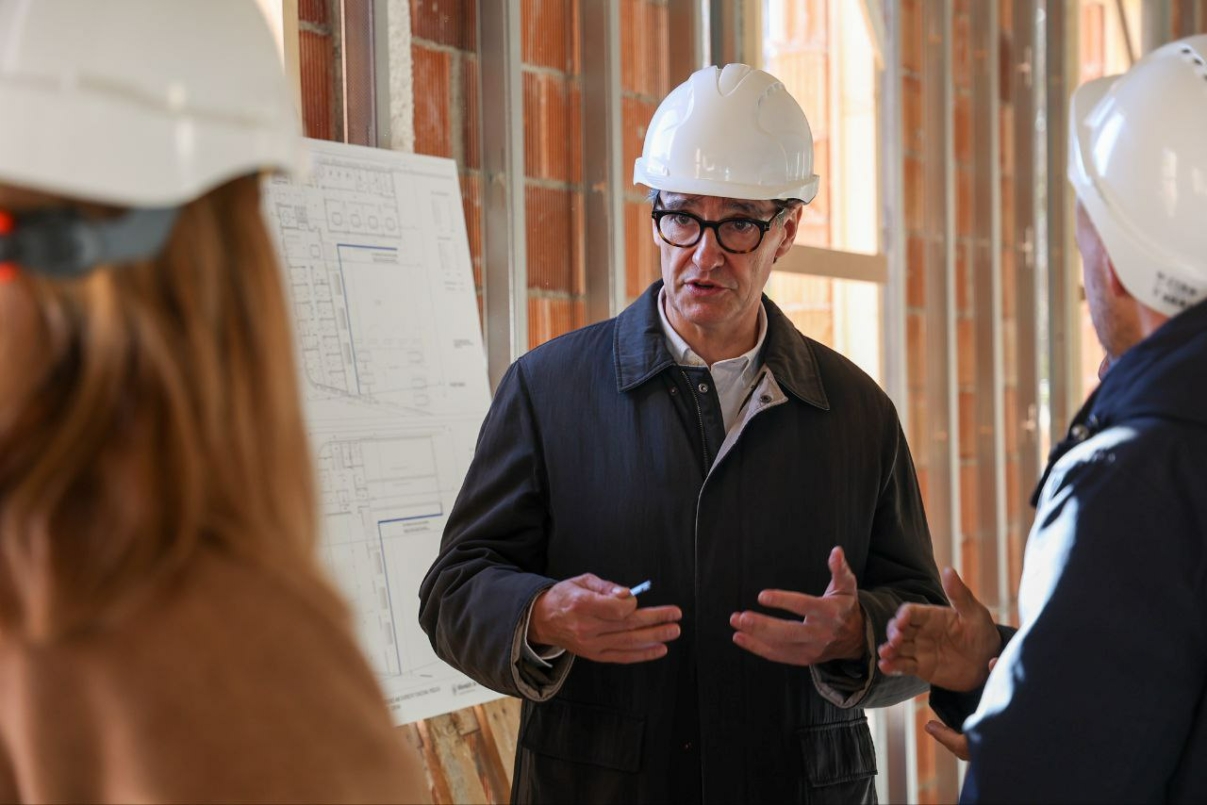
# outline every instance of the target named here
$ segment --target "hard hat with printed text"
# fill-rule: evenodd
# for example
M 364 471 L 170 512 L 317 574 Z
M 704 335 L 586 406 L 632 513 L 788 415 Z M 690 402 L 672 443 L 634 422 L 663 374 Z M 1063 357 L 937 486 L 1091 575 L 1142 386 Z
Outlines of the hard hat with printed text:
M 635 161 L 633 182 L 662 191 L 754 200 L 795 199 L 808 203 L 817 193 L 818 177 L 813 171 L 813 137 L 801 107 L 778 79 L 766 72 L 743 64 L 729 64 L 723 68 L 712 66 L 695 72 L 664 99 L 650 121 L 641 156 Z
M 1121 283 L 1136 300 L 1169 317 L 1207 297 L 1207 35 L 1198 35 L 1164 45 L 1150 53 L 1122 75 L 1098 79 L 1082 85 L 1072 95 L 1070 117 L 1069 178 L 1100 237 Z

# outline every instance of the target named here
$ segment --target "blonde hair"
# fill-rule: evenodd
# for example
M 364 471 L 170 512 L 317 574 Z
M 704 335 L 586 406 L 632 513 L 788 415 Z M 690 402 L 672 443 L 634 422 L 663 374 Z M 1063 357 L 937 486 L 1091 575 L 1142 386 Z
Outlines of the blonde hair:
M 172 577 L 203 544 L 250 559 L 285 575 L 317 579 L 315 483 L 295 376 L 293 343 L 280 272 L 260 212 L 259 178 L 245 175 L 184 206 L 165 250 L 158 258 L 97 269 L 77 280 L 59 281 L 31 276 L 21 281 L 33 304 L 32 326 L 20 333 L 0 319 L 0 339 L 22 339 L 11 346 L 31 360 L 0 361 L 0 389 L 19 389 L 14 400 L 0 396 L 0 632 L 45 640 L 116 615 L 126 605 Z

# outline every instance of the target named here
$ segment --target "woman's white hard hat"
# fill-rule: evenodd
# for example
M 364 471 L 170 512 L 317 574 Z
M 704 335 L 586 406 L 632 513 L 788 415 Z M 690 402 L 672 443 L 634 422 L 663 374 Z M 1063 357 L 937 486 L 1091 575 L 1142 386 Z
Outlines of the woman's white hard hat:
M 1207 297 L 1207 35 L 1199 35 L 1164 45 L 1150 53 L 1122 75 L 1098 79 L 1082 85 L 1072 95 L 1070 117 L 1069 179 L 1099 235 L 1123 286 L 1141 303 L 1170 317 Z
M 695 72 L 662 101 L 649 123 L 642 154 L 635 162 L 633 183 L 668 192 L 754 200 L 795 199 L 808 203 L 817 194 L 818 176 L 813 173 L 813 140 L 809 124 L 800 106 L 778 79 L 766 72 L 743 64 L 728 64 L 723 68 L 712 66 Z
M 261 11 L 252 0 L 0 0 L 0 183 L 121 206 L 160 207 L 182 204 L 237 176 L 268 168 L 295 174 L 305 169 L 307 157 L 276 45 Z

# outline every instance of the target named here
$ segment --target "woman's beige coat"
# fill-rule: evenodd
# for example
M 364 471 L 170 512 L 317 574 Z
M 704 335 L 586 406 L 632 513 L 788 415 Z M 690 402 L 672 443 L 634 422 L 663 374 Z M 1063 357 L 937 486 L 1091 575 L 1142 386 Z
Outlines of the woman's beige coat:
M 418 757 L 392 725 L 375 678 L 356 646 L 343 612 L 326 594 L 310 595 L 240 561 L 203 550 L 174 585 L 131 610 L 118 624 L 48 645 L 0 642 L 0 800 L 42 802 L 427 802 L 427 785 Z

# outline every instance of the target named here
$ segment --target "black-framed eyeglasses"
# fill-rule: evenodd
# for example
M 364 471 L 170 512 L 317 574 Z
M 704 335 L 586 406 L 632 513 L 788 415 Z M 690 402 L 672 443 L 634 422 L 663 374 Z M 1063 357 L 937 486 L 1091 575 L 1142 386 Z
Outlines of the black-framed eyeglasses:
M 714 229 L 719 245 L 726 251 L 736 254 L 747 254 L 758 248 L 771 225 L 787 208 L 781 208 L 767 221 L 746 217 L 733 217 L 715 221 L 706 220 L 692 213 L 678 210 L 654 209 L 651 214 L 661 238 L 670 245 L 690 249 L 697 244 L 706 228 Z

